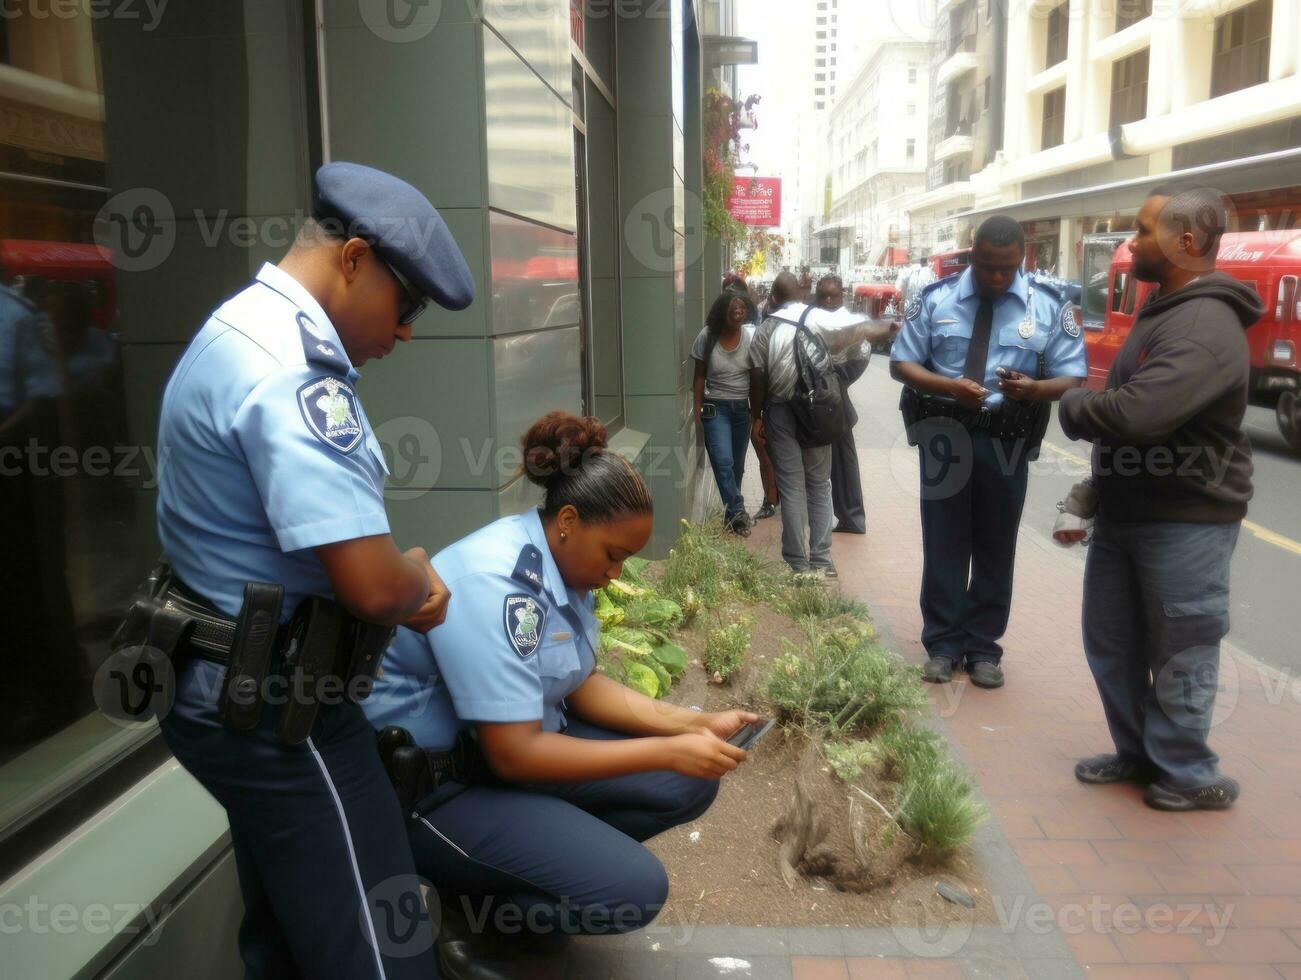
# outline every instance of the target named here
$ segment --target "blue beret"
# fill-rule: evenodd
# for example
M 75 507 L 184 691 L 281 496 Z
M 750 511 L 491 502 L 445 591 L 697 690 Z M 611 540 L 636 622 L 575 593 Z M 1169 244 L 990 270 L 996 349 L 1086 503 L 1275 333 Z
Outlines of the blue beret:
M 388 173 L 356 163 L 336 162 L 324 165 L 316 172 L 314 214 L 318 220 L 341 224 L 345 235 L 366 239 L 383 259 L 404 275 L 423 294 L 449 310 L 463 310 L 476 298 L 473 278 L 461 252 L 441 216 L 424 195 L 408 183 Z

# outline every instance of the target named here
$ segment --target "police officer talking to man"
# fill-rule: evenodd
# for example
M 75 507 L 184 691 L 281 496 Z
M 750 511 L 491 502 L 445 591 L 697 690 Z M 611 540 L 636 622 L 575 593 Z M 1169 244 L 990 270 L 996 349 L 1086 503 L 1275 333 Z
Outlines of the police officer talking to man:
M 924 563 L 921 592 L 922 641 L 930 658 L 923 677 L 930 682 L 946 682 L 964 662 L 973 684 L 994 689 L 1004 684 L 999 641 L 1008 623 L 1017 535 L 1027 487 L 1028 468 L 1044 435 L 1051 402 L 1083 383 L 1087 368 L 1077 309 L 1054 286 L 1022 271 L 1025 248 L 1021 225 L 1007 216 L 992 216 L 977 229 L 968 269 L 925 287 L 905 308 L 905 322 L 892 351 L 892 375 L 906 386 L 900 401 L 911 442 L 920 446 Z
M 316 174 L 314 215 L 279 265 L 265 264 L 252 284 L 214 311 L 182 356 L 164 392 L 158 446 L 161 465 L 157 517 L 167 565 L 155 570 L 148 643 L 176 656 L 176 701 L 161 726 L 172 752 L 227 810 L 245 908 L 239 942 L 248 977 L 384 978 L 437 976 L 429 947 L 393 953 L 377 906 L 417 896 L 414 867 L 398 803 L 376 750 L 375 734 L 357 704 L 396 625 L 429 630 L 445 617 L 450 596 L 420 547 L 400 552 L 390 535 L 383 497 L 386 464 L 354 389 L 358 365 L 391 353 L 431 298 L 448 309 L 463 309 L 473 300 L 473 278 L 441 218 L 422 194 L 394 176 L 356 164 L 333 162 Z

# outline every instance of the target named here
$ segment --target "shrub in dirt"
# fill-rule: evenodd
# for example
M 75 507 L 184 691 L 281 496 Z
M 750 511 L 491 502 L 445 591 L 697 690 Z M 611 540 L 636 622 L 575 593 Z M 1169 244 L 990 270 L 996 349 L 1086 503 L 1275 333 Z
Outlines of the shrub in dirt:
M 741 667 L 745 651 L 749 648 L 752 637 L 752 624 L 748 619 L 744 619 L 727 626 L 712 630 L 708 633 L 702 661 L 705 670 L 718 681 L 726 681 Z
M 967 842 L 987 816 L 985 808 L 972 798 L 972 783 L 949 757 L 943 739 L 933 730 L 895 723 L 882 731 L 874 742 L 883 776 L 900 784 L 894 807 L 898 821 L 918 841 L 920 854 L 931 860 L 940 860 Z
M 838 642 L 829 642 L 816 627 L 812 627 L 808 648 L 798 648 L 786 640 L 786 652 L 774 662 L 763 692 L 788 723 L 827 730 L 833 734 L 862 735 L 901 718 L 905 713 L 921 709 L 927 702 L 921 687 L 917 669 L 906 664 L 896 655 L 866 641 L 847 649 Z
M 866 605 L 827 587 L 824 579 L 816 573 L 793 574 L 777 601 L 777 609 L 794 619 L 813 619 L 822 620 L 836 618 L 854 619 L 864 623 L 870 622 L 870 615 Z
M 864 773 L 874 768 L 879 764 L 881 754 L 879 748 L 871 741 L 862 740 L 843 743 L 829 742 L 824 744 L 823 748 L 827 761 L 838 778 L 847 783 L 852 783 L 861 778 Z
M 665 563 L 661 591 L 683 607 L 685 618 L 693 616 L 692 608 L 717 609 L 732 595 L 738 595 L 752 602 L 771 600 L 777 595 L 782 576 L 777 565 L 752 552 L 722 528 L 721 522 L 691 523 L 683 520 L 681 534 Z

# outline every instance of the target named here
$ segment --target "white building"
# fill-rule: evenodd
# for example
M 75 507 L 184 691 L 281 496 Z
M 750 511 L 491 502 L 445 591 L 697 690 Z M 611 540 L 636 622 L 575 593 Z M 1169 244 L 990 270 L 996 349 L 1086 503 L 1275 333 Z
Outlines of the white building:
M 1042 0 L 1011 6 L 1007 26 L 1007 77 L 1003 152 L 971 177 L 976 219 L 992 211 L 1006 211 L 1026 224 L 1033 264 L 1078 276 L 1085 233 L 1127 230 L 1146 190 L 1159 180 L 1192 176 L 1231 195 L 1241 223 L 1254 229 L 1294 222 L 1301 194 L 1301 10 L 1299 0 L 1089 0 Z
M 931 42 L 886 37 L 867 49 L 862 67 L 843 87 L 830 111 L 827 129 L 830 219 L 814 232 L 823 262 L 835 262 L 843 275 L 851 275 L 860 267 L 901 263 L 913 244 L 908 212 L 911 201 L 925 189 L 928 141 Z

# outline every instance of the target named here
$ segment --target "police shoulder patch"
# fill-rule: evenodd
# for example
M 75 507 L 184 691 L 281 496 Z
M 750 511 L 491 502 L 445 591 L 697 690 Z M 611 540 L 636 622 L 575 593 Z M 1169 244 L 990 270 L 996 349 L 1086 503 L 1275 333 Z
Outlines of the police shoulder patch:
M 921 302 L 919 297 L 915 296 L 904 305 L 903 314 L 904 319 L 911 321 L 919 318 L 921 311 Z
M 1062 306 L 1061 317 L 1061 326 L 1064 333 L 1073 339 L 1079 338 L 1081 333 L 1082 312 L 1080 307 L 1073 303 L 1067 303 Z
M 527 659 L 535 652 L 542 638 L 545 624 L 545 609 L 534 596 L 523 594 L 510 594 L 505 597 L 503 605 L 503 627 L 509 643 L 521 659 Z
M 335 377 L 325 376 L 308 381 L 297 389 L 297 399 L 301 414 L 308 428 L 318 440 L 341 454 L 350 454 L 362 440 L 363 432 L 355 393 L 347 383 Z

